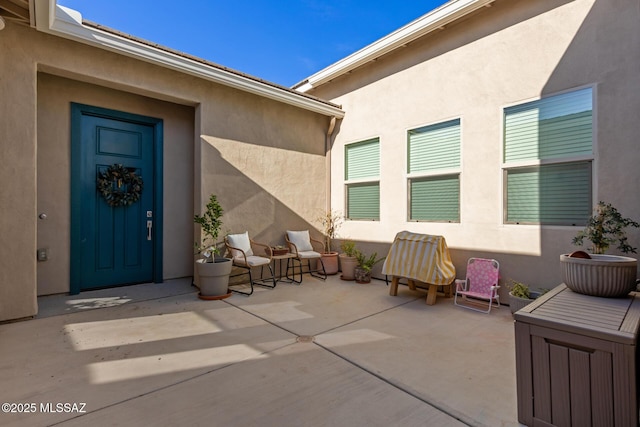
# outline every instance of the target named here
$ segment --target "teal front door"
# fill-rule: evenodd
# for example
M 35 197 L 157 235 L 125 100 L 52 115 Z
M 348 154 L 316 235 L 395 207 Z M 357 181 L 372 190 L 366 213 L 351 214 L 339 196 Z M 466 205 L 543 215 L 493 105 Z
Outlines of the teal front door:
M 157 277 L 160 251 L 157 239 L 160 235 L 158 201 L 156 162 L 158 158 L 161 122 L 155 119 L 72 103 L 72 176 L 71 293 L 94 289 L 129 284 L 162 281 Z M 132 196 L 136 200 L 129 204 L 107 201 L 112 194 L 117 197 Z M 142 181 L 142 189 L 137 193 L 133 187 L 131 176 L 139 183 L 138 176 Z M 126 179 L 117 179 L 118 168 L 126 173 L 134 173 Z M 104 194 L 100 192 L 97 183 L 102 178 Z

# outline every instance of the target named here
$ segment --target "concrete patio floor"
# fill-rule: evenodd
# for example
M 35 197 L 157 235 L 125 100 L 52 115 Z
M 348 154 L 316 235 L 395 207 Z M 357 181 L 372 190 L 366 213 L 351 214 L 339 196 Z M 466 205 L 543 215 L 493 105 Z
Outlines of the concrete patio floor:
M 87 292 L 74 296 L 55 296 L 39 298 L 40 315 L 34 320 L 0 325 L 0 376 L 2 384 L 0 403 L 28 404 L 32 413 L 0 413 L 0 426 L 103 426 L 153 426 L 164 425 L 221 426 L 517 426 L 513 317 L 506 306 L 487 315 L 453 306 L 453 299 L 439 296 L 434 306 L 425 305 L 426 291 L 401 286 L 397 297 L 389 296 L 385 282 L 374 280 L 368 285 L 342 281 L 336 275 L 323 282 L 305 275 L 303 285 L 281 283 L 274 289 L 257 288 L 251 297 L 236 294 L 222 301 L 201 301 L 189 279 Z

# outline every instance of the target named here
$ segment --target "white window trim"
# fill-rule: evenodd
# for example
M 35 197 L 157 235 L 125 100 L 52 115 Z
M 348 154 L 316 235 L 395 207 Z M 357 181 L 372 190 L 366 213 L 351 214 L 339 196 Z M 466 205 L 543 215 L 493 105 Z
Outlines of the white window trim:
M 463 182 L 463 172 L 464 166 L 463 162 L 464 156 L 462 155 L 464 151 L 463 125 L 464 121 L 463 115 L 458 115 L 405 128 L 404 133 L 405 137 L 404 152 L 404 170 L 406 210 L 405 214 L 406 222 L 411 223 L 427 223 L 450 224 L 461 224 L 463 221 L 462 213 L 463 211 L 462 207 L 463 191 L 464 187 Z M 434 171 L 418 172 L 408 172 L 409 163 L 408 161 L 409 155 L 409 132 L 420 128 L 432 126 L 455 120 L 460 120 L 460 166 L 457 168 L 451 168 Z M 411 180 L 450 175 L 458 174 L 460 187 L 459 194 L 459 216 L 458 221 L 454 222 L 434 221 L 411 219 Z
M 499 156 L 500 156 L 501 172 L 498 176 L 499 186 L 502 196 L 502 207 L 498 214 L 500 217 L 498 222 L 503 227 L 507 228 L 511 227 L 521 229 L 526 227 L 539 229 L 542 228 L 551 230 L 555 229 L 560 230 L 572 230 L 585 228 L 582 226 L 539 224 L 515 224 L 506 222 L 505 214 L 507 206 L 506 189 L 505 185 L 506 181 L 506 170 L 521 167 L 585 161 L 592 161 L 592 200 L 597 200 L 598 188 L 598 137 L 598 83 L 591 83 L 567 89 L 533 97 L 505 104 L 499 107 L 497 113 L 497 120 L 499 128 L 502 129 L 501 134 Z M 508 164 L 503 161 L 505 154 L 504 113 L 505 109 L 546 98 L 577 91 L 591 87 L 592 93 L 592 156 L 580 156 L 570 157 L 559 159 L 533 160 L 529 162 L 513 162 Z M 461 184 L 461 194 L 462 192 L 462 182 Z
M 379 218 L 350 218 L 348 208 L 348 188 L 350 185 L 365 184 L 373 184 L 377 183 L 379 191 L 381 192 L 380 179 L 376 180 L 359 180 L 345 181 L 344 186 L 344 207 L 343 212 L 345 212 L 344 217 L 345 221 L 363 221 L 368 222 L 375 221 L 379 222 L 381 219 L 380 217 L 382 210 L 381 204 L 378 208 L 379 212 Z M 382 196 L 380 199 L 382 200 Z
M 350 185 L 365 184 L 372 184 L 377 183 L 381 193 L 382 189 L 381 187 L 382 163 L 382 137 L 379 135 L 375 135 L 364 138 L 351 141 L 352 142 L 345 143 L 342 152 L 344 157 L 343 160 L 343 168 L 342 172 L 343 180 L 343 191 L 344 195 L 343 200 L 343 212 L 345 213 L 344 217 L 345 221 L 363 221 L 367 222 L 374 221 L 380 221 L 380 218 L 376 219 L 358 219 L 360 218 L 353 219 L 348 217 L 349 214 L 348 209 L 348 188 Z M 377 178 L 358 178 L 349 180 L 345 178 L 345 172 L 347 165 L 346 151 L 348 146 L 356 144 L 365 143 L 374 139 L 378 139 L 378 147 L 380 152 L 379 169 L 379 173 Z M 380 204 L 379 208 L 380 216 L 382 211 Z

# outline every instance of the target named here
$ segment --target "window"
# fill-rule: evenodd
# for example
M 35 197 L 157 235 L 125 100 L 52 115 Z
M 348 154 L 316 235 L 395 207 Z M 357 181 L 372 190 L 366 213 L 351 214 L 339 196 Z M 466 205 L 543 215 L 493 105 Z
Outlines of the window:
M 504 109 L 504 145 L 505 223 L 563 225 L 584 225 L 591 214 L 592 198 L 592 178 L 593 144 L 592 89 L 586 88 Z
M 459 222 L 460 200 L 460 119 L 449 121 L 408 131 L 409 213 L 409 220 L 418 221 L 449 222 Z
M 361 142 L 345 145 L 345 173 L 346 195 L 346 218 L 354 220 L 380 220 L 380 187 L 379 183 L 380 167 L 380 157 L 379 138 Z

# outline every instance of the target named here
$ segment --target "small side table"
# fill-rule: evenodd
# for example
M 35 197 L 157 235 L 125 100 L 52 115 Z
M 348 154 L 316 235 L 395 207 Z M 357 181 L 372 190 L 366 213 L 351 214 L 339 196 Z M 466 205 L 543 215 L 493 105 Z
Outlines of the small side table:
M 275 278 L 276 283 L 282 281 L 288 283 L 296 282 L 294 280 L 288 277 L 289 265 L 289 261 L 297 257 L 291 253 L 287 253 L 282 255 L 273 255 L 272 259 L 274 263 L 274 271 L 275 269 L 275 264 L 278 260 L 278 275 L 276 279 Z M 286 260 L 286 270 L 283 269 L 283 261 Z M 282 271 L 286 272 L 283 279 Z

